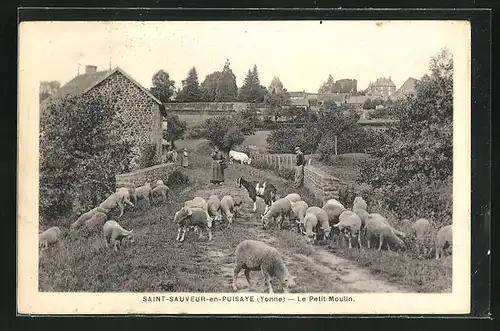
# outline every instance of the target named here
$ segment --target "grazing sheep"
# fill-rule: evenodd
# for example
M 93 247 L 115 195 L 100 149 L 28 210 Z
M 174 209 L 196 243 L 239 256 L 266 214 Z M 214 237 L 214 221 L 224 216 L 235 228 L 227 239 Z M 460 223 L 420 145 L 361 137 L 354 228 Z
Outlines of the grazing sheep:
M 262 216 L 261 220 L 263 228 L 266 229 L 268 224 L 271 219 L 276 223 L 277 218 L 280 218 L 280 222 L 278 224 L 278 229 L 280 229 L 286 216 L 290 221 L 292 212 L 291 202 L 285 198 L 281 198 L 276 201 L 272 204 L 267 212 Z
M 206 211 L 200 208 L 195 207 L 195 208 L 184 207 L 176 213 L 174 217 L 174 221 L 178 227 L 178 231 L 176 241 L 183 242 L 185 238 L 185 234 L 190 227 L 196 227 L 207 231 L 209 236 L 208 240 L 211 241 L 212 239 L 212 234 L 211 230 L 212 224 L 212 219 L 208 215 Z M 202 237 L 202 233 L 200 230 L 199 239 Z
M 349 248 L 352 248 L 351 237 L 357 236 L 359 247 L 362 248 L 361 241 L 361 229 L 362 223 L 360 217 L 356 213 L 352 211 L 346 210 L 339 216 L 339 222 L 333 226 L 338 228 L 340 232 L 344 234 L 348 238 Z
M 42 248 L 43 249 L 47 249 L 49 245 L 56 243 L 59 239 L 61 235 L 61 232 L 60 228 L 56 227 L 52 227 L 39 234 L 39 244 Z
M 317 235 L 317 233 L 313 231 L 315 230 L 318 224 L 318 220 L 314 213 L 307 213 L 303 219 L 304 234 L 306 235 L 306 240 L 307 238 L 308 243 L 310 243 L 316 239 Z
M 216 221 L 222 221 L 221 206 L 221 202 L 217 195 L 211 195 L 207 201 L 209 215 Z
M 85 224 L 85 222 L 93 217 L 98 212 L 106 214 L 110 212 L 110 209 L 106 209 L 101 207 L 97 207 L 83 214 L 74 222 L 70 225 L 70 231 L 72 232 L 76 230 Z
M 364 228 L 365 224 L 369 214 L 366 210 L 362 209 L 353 209 L 353 213 L 354 211 L 360 218 L 362 223 L 361 227 Z
M 373 237 L 377 237 L 379 240 L 379 245 L 378 250 L 380 251 L 385 240 L 388 250 L 390 250 L 390 244 L 400 248 L 405 248 L 404 242 L 394 233 L 393 228 L 389 225 L 387 220 L 379 214 L 370 214 L 366 220 L 366 225 L 364 229 L 364 235 L 366 236 L 367 246 L 369 249 L 371 246 L 371 241 Z
M 221 200 L 220 205 L 220 209 L 222 214 L 227 220 L 229 224 L 232 224 L 233 219 L 234 215 L 238 212 L 237 207 L 241 205 L 242 201 L 235 203 L 233 199 L 230 195 L 225 195 Z
M 114 251 L 118 251 L 119 247 L 121 247 L 121 243 L 123 239 L 127 239 L 134 243 L 134 238 L 133 229 L 128 231 L 121 227 L 119 223 L 113 220 L 108 220 L 103 226 L 103 234 L 105 242 L 106 247 L 109 247 L 109 244 L 112 244 Z
M 354 200 L 352 210 L 359 209 L 367 210 L 367 204 L 365 201 L 361 196 L 356 196 Z
M 184 203 L 184 207 L 195 208 L 200 208 L 208 212 L 208 204 L 205 199 L 204 199 L 200 197 L 196 197 L 191 200 L 189 200 Z
M 148 182 L 144 182 L 146 183 L 142 186 L 136 188 L 135 191 L 135 196 L 137 200 L 142 199 L 144 199 L 150 206 L 150 203 L 152 199 L 152 188 L 150 183 Z
M 170 191 L 169 187 L 163 184 L 163 181 L 159 180 L 153 189 L 151 191 L 151 197 L 155 203 L 157 202 L 156 199 L 157 197 L 161 197 L 162 201 L 165 202 L 167 201 L 169 192 Z M 160 185 L 158 182 L 161 182 Z
M 297 202 L 302 200 L 300 195 L 296 193 L 291 193 L 289 194 L 288 194 L 285 198 L 289 200 L 289 201 L 293 203 L 296 202 Z
M 265 279 L 265 285 L 268 289 L 270 293 L 274 293 L 270 281 L 272 276 L 278 279 L 283 287 L 285 293 L 287 293 L 289 288 L 295 286 L 294 277 L 289 272 L 284 262 L 277 249 L 268 245 L 264 242 L 252 240 L 244 240 L 236 246 L 235 253 L 235 265 L 233 277 L 233 282 L 232 286 L 234 291 L 238 290 L 236 282 L 239 272 L 243 269 L 249 288 L 250 286 L 250 271 L 261 271 Z
M 292 213 L 292 219 L 296 220 L 299 232 L 302 233 L 304 232 L 303 225 L 303 221 L 307 210 L 309 206 L 306 202 L 301 200 L 294 203 L 291 203 Z
M 417 251 L 419 255 L 422 250 L 425 256 L 428 250 L 427 249 L 428 240 L 430 235 L 431 229 L 431 224 L 427 219 L 421 218 L 413 223 L 411 233 L 411 237 L 416 241 L 417 247 Z
M 324 205 L 322 209 L 326 212 L 328 216 L 329 222 L 332 225 L 337 224 L 339 220 L 339 216 L 346 210 L 344 206 L 341 203 L 334 199 L 329 199 Z
M 411 235 L 412 231 L 412 225 L 411 221 L 407 219 L 403 219 L 401 222 L 401 228 L 404 233 L 408 236 Z
M 89 229 L 93 229 L 97 226 L 100 226 L 104 224 L 104 223 L 107 219 L 107 214 L 100 212 L 98 212 L 94 214 L 92 218 L 91 218 L 85 222 L 85 226 Z
M 109 210 L 110 211 L 118 207 L 120 208 L 120 215 L 117 217 L 121 217 L 123 214 L 125 207 L 124 202 L 134 208 L 134 204 L 130 201 L 130 197 L 129 192 L 127 188 L 120 188 L 116 192 L 112 194 L 103 202 L 99 205 L 100 208 Z
M 448 225 L 443 227 L 437 232 L 435 243 L 436 256 L 436 260 L 439 259 L 442 254 L 446 250 L 451 251 L 452 247 L 452 238 L 453 234 L 452 229 L 452 225 Z
M 135 185 L 131 184 L 128 184 L 128 185 L 118 188 L 117 188 L 116 192 L 121 191 L 126 195 L 128 194 L 128 198 L 134 203 L 132 204 L 136 204 L 137 200 L 136 196 L 135 195 Z
M 233 160 L 239 161 L 242 164 L 246 164 L 250 165 L 251 163 L 251 159 L 248 155 L 244 153 L 231 150 L 229 153 L 229 161 L 231 165 Z
M 306 216 L 308 213 L 312 213 L 317 217 L 318 223 L 318 230 L 320 229 L 323 231 L 325 239 L 328 239 L 330 236 L 331 228 L 330 228 L 328 215 L 322 208 L 314 206 L 310 206 L 306 211 Z

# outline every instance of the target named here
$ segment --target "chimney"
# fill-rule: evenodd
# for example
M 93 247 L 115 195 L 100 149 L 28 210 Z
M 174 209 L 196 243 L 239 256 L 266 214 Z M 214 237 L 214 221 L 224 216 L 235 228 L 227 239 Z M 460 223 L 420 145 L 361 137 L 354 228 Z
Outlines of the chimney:
M 89 74 L 94 73 L 97 71 L 97 66 L 91 65 L 86 65 L 85 68 L 85 74 Z

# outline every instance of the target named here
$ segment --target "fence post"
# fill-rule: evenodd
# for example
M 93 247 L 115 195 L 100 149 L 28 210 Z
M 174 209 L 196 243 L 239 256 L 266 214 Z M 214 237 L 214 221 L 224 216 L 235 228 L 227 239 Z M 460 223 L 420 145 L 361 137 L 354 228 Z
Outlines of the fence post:
M 278 170 L 281 170 L 281 156 L 278 156 Z

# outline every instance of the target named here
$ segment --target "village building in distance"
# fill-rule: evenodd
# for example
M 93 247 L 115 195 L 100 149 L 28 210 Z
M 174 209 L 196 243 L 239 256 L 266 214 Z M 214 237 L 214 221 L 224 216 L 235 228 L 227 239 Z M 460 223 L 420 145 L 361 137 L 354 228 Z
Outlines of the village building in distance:
M 91 97 L 105 98 L 117 91 L 119 91 L 125 97 L 117 98 L 116 103 L 118 110 L 117 114 L 124 123 L 121 134 L 127 139 L 133 143 L 132 150 L 134 155 L 130 167 L 133 170 L 138 167 L 137 162 L 137 158 L 140 154 L 142 149 L 148 144 L 154 144 L 156 151 L 155 157 L 160 161 L 162 150 L 162 118 L 165 114 L 162 102 L 155 97 L 145 88 L 119 67 L 112 70 L 97 71 L 97 66 L 87 65 L 84 73 L 78 75 L 56 91 L 41 103 L 40 108 L 40 113 L 43 114 L 52 102 L 69 95 L 87 95 Z

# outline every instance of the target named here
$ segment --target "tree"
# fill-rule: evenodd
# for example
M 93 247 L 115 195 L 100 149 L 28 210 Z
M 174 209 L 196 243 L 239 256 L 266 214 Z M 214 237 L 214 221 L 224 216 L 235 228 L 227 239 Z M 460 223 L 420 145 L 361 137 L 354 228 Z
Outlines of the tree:
M 254 134 L 257 127 L 260 121 L 258 117 L 256 105 L 250 102 L 249 107 L 233 115 L 234 120 L 238 125 L 240 129 L 244 135 L 250 135 Z
M 42 81 L 41 83 L 40 81 L 39 101 L 41 102 L 48 98 L 50 96 L 54 94 L 60 87 L 60 82 L 58 81 Z
M 229 60 L 227 60 L 217 82 L 215 93 L 215 100 L 213 101 L 220 102 L 232 102 L 237 100 L 238 90 L 236 82 L 236 78 L 234 74 L 230 68 L 230 64 Z
M 205 121 L 203 125 L 203 136 L 212 142 L 212 144 L 217 146 L 223 151 L 227 153 L 232 149 L 232 147 L 241 143 L 242 143 L 245 137 L 238 124 L 233 117 L 227 116 L 215 116 L 217 117 L 210 118 Z
M 371 99 L 369 98 L 367 98 L 363 103 L 362 108 L 367 110 L 370 109 L 374 109 L 375 107 L 375 106 Z
M 388 128 L 384 142 L 373 154 L 373 160 L 365 165 L 361 171 L 361 180 L 369 184 L 379 200 L 384 201 L 385 206 L 397 215 L 408 218 L 426 215 L 434 220 L 442 223 L 451 217 L 451 181 L 453 166 L 453 57 L 446 49 L 430 59 L 430 74 L 424 76 L 416 86 L 416 94 L 399 99 L 389 109 L 392 117 L 398 120 Z
M 131 144 L 123 138 L 121 132 L 123 125 L 119 117 L 115 116 L 116 110 L 116 100 L 124 96 L 116 92 L 105 99 L 86 96 L 69 96 L 51 103 L 48 107 L 49 111 L 43 113 L 41 118 L 40 143 L 40 214 L 44 220 L 57 218 L 65 215 L 72 210 L 80 212 L 98 204 L 101 200 L 115 190 L 115 175 L 127 170 L 132 157 L 131 150 Z
M 216 93 L 218 81 L 219 81 L 221 76 L 221 72 L 220 71 L 216 71 L 206 76 L 204 81 L 201 84 L 200 91 L 201 89 L 201 97 L 202 101 L 209 102 L 214 102 L 216 97 Z
M 327 79 L 321 86 L 318 90 L 318 94 L 321 95 L 327 94 L 329 93 L 333 93 L 335 86 L 335 82 L 333 76 L 330 74 Z
M 162 102 L 169 102 L 171 97 L 174 93 L 175 89 L 175 81 L 171 80 L 168 73 L 162 70 L 160 70 L 152 76 L 152 86 L 150 89 L 151 94 L 152 94 Z
M 186 79 L 182 81 L 182 88 L 176 98 L 177 101 L 182 102 L 196 102 L 201 101 L 201 92 L 197 74 L 195 66 L 189 72 Z
M 239 91 L 238 100 L 243 102 L 258 103 L 263 102 L 265 93 L 265 89 L 262 85 L 261 87 L 256 64 L 253 69 L 248 71 L 247 75 L 244 80 L 243 84 Z
M 271 112 L 275 118 L 275 122 L 281 116 L 283 116 L 283 110 L 285 106 L 291 105 L 291 100 L 289 95 L 287 91 L 284 87 L 282 82 L 278 77 L 274 77 L 271 82 L 267 90 L 267 92 L 264 98 L 264 103 L 270 107 Z
M 181 121 L 177 115 L 173 114 L 167 114 L 167 130 L 163 130 L 163 139 L 168 140 L 173 148 L 175 145 L 175 140 L 181 139 L 187 127 L 186 121 Z

